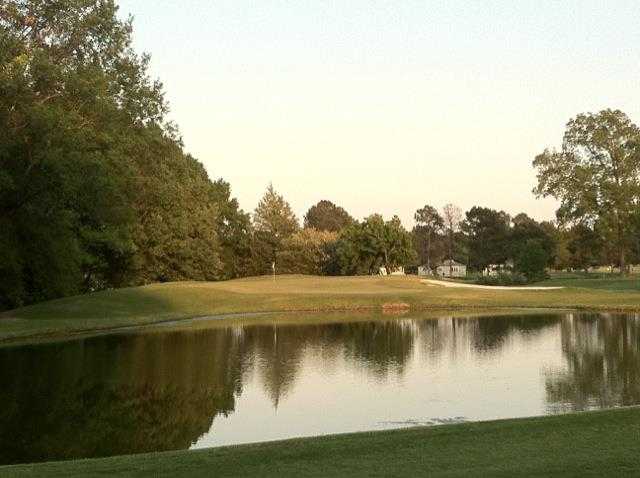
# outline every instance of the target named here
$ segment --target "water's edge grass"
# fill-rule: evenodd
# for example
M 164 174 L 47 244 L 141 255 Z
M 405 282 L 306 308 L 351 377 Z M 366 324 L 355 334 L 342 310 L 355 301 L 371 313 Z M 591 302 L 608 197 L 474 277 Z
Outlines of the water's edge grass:
M 12 477 L 35 476 L 49 477 L 88 476 L 146 476 L 287 477 L 291 476 L 328 477 L 430 476 L 438 477 L 489 476 L 637 476 L 640 471 L 640 454 L 638 448 L 640 433 L 640 408 L 631 407 L 603 411 L 585 412 L 539 417 L 409 428 L 394 430 L 334 435 L 188 451 L 166 452 L 72 461 L 0 467 L 0 476 Z
M 624 312 L 640 312 L 640 293 L 636 290 L 616 290 L 577 288 L 543 291 L 502 291 L 447 288 L 422 284 L 416 277 L 337 277 L 283 276 L 274 280 L 270 278 L 254 278 L 212 283 L 200 282 L 170 283 L 105 291 L 47 302 L 0 314 L 0 344 L 20 343 L 62 339 L 135 327 L 167 323 L 207 316 L 214 316 L 285 312 L 334 312 L 383 311 L 390 314 L 405 311 L 525 309 L 534 309 Z

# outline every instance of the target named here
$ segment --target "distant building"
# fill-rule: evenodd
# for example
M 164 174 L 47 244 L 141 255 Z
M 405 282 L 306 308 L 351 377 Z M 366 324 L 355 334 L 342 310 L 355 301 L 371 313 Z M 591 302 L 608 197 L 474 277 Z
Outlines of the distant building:
M 379 268 L 379 275 L 384 276 L 390 275 L 395 276 L 404 276 L 405 272 L 404 267 L 400 266 L 396 268 L 389 272 L 386 267 L 383 266 Z
M 465 277 L 467 273 L 467 266 L 463 264 L 451 259 L 447 259 L 437 266 L 436 271 L 437 276 L 442 277 L 447 277 L 451 278 L 460 277 Z
M 514 263 L 510 259 L 504 263 L 498 264 L 489 264 L 482 272 L 483 276 L 488 277 L 494 277 L 500 274 L 509 274 L 513 272 Z
M 432 274 L 432 272 L 429 267 L 428 267 L 425 265 L 421 266 L 418 266 L 418 276 L 428 276 Z

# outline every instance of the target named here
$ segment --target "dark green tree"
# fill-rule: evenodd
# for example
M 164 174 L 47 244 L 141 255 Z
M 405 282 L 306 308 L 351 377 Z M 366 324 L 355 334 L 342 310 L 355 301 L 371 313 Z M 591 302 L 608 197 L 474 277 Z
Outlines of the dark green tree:
M 530 239 L 519 245 L 514 261 L 514 266 L 516 271 L 524 275 L 529 282 L 543 279 L 546 275 L 545 270 L 546 266 L 549 261 L 549 255 L 540 240 Z
M 432 257 L 432 252 L 434 239 L 444 230 L 444 220 L 433 206 L 426 205 L 416 211 L 414 215 L 414 219 L 417 224 L 413 231 L 418 247 L 419 258 L 423 264 L 426 264 L 427 268 L 431 271 Z
M 498 211 L 487 208 L 474 206 L 467 213 L 461 227 L 467 238 L 469 258 L 469 265 L 476 270 L 483 270 L 487 265 L 504 263 L 509 257 L 507 248 L 510 232 L 510 216 L 503 211 Z
M 362 223 L 357 223 L 344 229 L 336 244 L 335 249 L 337 272 L 344 275 L 351 275 L 376 273 L 379 267 L 385 266 L 389 270 L 411 263 L 415 260 L 415 252 L 413 248 L 411 235 L 405 230 L 397 216 L 386 222 L 380 214 L 374 214 L 365 219 Z
M 223 267 L 223 277 L 229 279 L 249 275 L 251 268 L 251 247 L 252 227 L 250 215 L 239 208 L 238 200 L 231 197 L 231 189 L 230 184 L 220 179 L 213 183 L 213 202 L 218 206 L 217 217 L 217 229 L 221 247 L 221 256 Z
M 86 291 L 161 280 L 214 279 L 222 276 L 219 214 L 225 207 L 200 162 L 185 154 L 175 128 L 164 119 L 167 111 L 161 84 L 148 76 L 149 56 L 136 54 L 131 47 L 131 21 L 120 21 L 114 0 L 6 0 L 0 3 L 0 307 L 4 308 Z
M 326 200 L 321 200 L 310 208 L 304 216 L 304 228 L 313 228 L 319 231 L 339 232 L 347 226 L 355 222 L 345 209 L 336 205 L 330 201 Z
M 547 222 L 538 222 L 524 213 L 520 213 L 513 218 L 511 231 L 508 240 L 509 244 L 506 248 L 511 258 L 515 257 L 521 245 L 530 240 L 536 240 L 543 248 L 549 260 L 549 266 L 553 263 L 557 243 L 555 237 L 555 226 Z

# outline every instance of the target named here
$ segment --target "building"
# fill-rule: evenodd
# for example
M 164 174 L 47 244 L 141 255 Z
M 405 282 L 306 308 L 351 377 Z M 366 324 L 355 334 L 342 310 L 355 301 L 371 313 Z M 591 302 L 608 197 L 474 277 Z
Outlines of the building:
M 384 276 L 390 275 L 395 276 L 404 276 L 405 274 L 404 267 L 400 266 L 396 268 L 389 272 L 385 266 L 383 266 L 379 268 L 379 275 Z
M 509 260 L 504 263 L 498 264 L 490 264 L 482 271 L 482 275 L 486 277 L 495 277 L 501 274 L 509 274 L 513 272 L 514 264 L 513 260 Z
M 437 266 L 436 271 L 436 275 L 440 277 L 448 277 L 452 278 L 461 277 L 465 277 L 467 273 L 467 266 L 463 264 L 451 259 L 447 259 Z
M 429 268 L 425 265 L 421 266 L 418 266 L 418 276 L 430 276 L 432 273 L 431 269 Z

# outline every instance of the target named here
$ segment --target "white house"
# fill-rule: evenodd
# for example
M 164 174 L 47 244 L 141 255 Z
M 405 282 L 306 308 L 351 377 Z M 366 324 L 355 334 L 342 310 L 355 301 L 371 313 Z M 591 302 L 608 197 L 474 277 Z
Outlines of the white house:
M 512 260 L 508 260 L 504 263 L 498 264 L 490 264 L 482 271 L 482 275 L 486 277 L 494 277 L 500 274 L 508 274 L 512 272 L 514 267 L 514 264 Z
M 447 259 L 437 266 L 436 271 L 437 276 L 442 277 L 465 277 L 467 273 L 467 266 L 463 264 L 451 259 Z
M 383 266 L 379 268 L 379 275 L 384 276 L 390 275 L 395 276 L 404 276 L 405 274 L 404 267 L 400 266 L 391 271 L 388 271 L 386 267 L 384 266 Z

